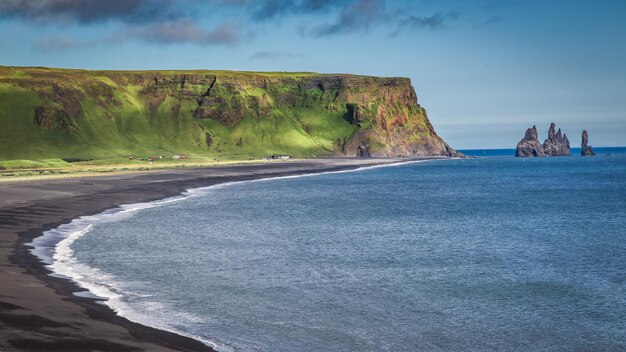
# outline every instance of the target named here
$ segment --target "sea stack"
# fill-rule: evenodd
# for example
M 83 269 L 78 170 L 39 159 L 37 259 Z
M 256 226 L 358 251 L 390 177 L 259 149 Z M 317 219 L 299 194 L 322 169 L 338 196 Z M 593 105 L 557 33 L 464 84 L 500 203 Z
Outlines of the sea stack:
M 586 130 L 583 130 L 582 133 L 581 152 L 581 156 L 592 156 L 596 155 L 593 150 L 592 148 L 593 147 L 588 145 L 588 134 Z
M 555 123 L 551 123 L 548 133 L 548 138 L 545 140 L 543 145 L 545 154 L 548 156 L 570 156 L 570 143 L 566 135 L 562 133 L 560 127 L 555 134 Z
M 566 135 L 562 133 L 560 128 L 555 132 L 556 127 L 555 123 L 551 123 L 548 133 L 548 138 L 544 141 L 543 146 L 539 141 L 536 126 L 528 129 L 524 137 L 518 144 L 516 150 L 516 157 L 556 156 L 570 156 L 570 143 Z
M 539 141 L 536 126 L 531 127 L 533 128 L 528 128 L 523 139 L 517 144 L 516 153 L 516 157 L 526 157 L 541 156 L 545 156 L 544 150 L 542 145 Z

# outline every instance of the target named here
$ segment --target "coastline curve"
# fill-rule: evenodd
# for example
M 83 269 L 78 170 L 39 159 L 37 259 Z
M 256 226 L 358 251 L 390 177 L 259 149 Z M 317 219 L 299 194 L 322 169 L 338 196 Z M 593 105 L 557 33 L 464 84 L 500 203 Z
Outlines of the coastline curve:
M 234 350 L 225 342 L 189 334 L 173 326 L 172 322 L 158 322 L 128 302 L 128 297 L 142 294 L 124 290 L 123 283 L 119 282 L 111 275 L 82 263 L 74 257 L 71 246 L 78 239 L 88 234 L 94 224 L 116 221 L 132 216 L 139 211 L 185 200 L 191 197 L 204 196 L 213 190 L 253 182 L 264 182 L 329 174 L 356 172 L 385 167 L 391 167 L 439 159 L 441 158 L 400 160 L 396 162 L 377 164 L 348 169 L 325 171 L 313 171 L 306 173 L 281 176 L 270 176 L 261 178 L 218 183 L 212 185 L 186 189 L 180 194 L 153 201 L 124 204 L 119 205 L 96 214 L 81 216 L 52 229 L 45 231 L 26 245 L 31 253 L 51 272 L 50 276 L 60 278 L 74 283 L 85 291 L 72 292 L 76 296 L 90 298 L 110 308 L 115 314 L 132 322 L 193 339 L 219 352 L 230 352 Z M 167 311 L 168 307 L 159 302 L 154 302 L 151 309 L 161 310 L 176 315 L 176 319 L 183 319 L 190 324 L 199 319 L 191 315 L 173 311 Z

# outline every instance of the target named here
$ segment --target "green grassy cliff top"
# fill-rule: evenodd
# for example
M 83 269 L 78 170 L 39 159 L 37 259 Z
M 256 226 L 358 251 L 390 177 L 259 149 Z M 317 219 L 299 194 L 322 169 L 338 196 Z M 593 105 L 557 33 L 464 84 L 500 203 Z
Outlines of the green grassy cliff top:
M 382 156 L 449 155 L 453 152 L 436 134 L 417 98 L 408 78 L 363 76 L 347 74 L 323 74 L 303 72 L 251 72 L 204 70 L 97 71 L 35 67 L 0 67 L 0 153 L 0 160 L 39 160 L 57 158 L 68 160 L 102 159 L 162 155 L 168 157 L 181 154 L 203 158 L 238 159 L 258 158 L 274 154 L 286 154 L 305 157 L 316 155 L 371 155 Z

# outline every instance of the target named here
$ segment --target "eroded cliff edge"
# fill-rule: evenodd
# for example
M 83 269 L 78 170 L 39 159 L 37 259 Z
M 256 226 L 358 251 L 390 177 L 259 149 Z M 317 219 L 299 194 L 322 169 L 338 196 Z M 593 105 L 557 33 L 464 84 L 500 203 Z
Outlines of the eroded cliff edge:
M 144 153 L 186 153 L 241 158 L 274 154 L 288 154 L 296 156 L 331 155 L 358 156 L 456 156 L 460 155 L 440 138 L 429 121 L 426 112 L 417 102 L 417 96 L 408 78 L 387 78 L 334 74 L 294 73 L 261 73 L 217 71 L 93 71 L 38 68 L 0 67 L 0 122 L 6 127 L 0 130 L 0 159 L 19 159 L 51 157 L 72 158 L 102 158 Z

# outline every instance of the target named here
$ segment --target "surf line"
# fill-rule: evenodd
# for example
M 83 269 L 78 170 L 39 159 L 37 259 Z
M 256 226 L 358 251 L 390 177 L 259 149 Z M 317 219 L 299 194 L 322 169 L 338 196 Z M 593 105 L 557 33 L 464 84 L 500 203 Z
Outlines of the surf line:
M 166 322 L 156 322 L 153 316 L 147 316 L 136 309 L 126 298 L 142 295 L 125 290 L 122 283 L 116 281 L 115 277 L 101 270 L 80 262 L 74 255 L 73 245 L 76 241 L 90 232 L 94 225 L 122 220 L 132 216 L 142 210 L 158 207 L 177 202 L 193 197 L 202 196 L 214 190 L 252 182 L 264 182 L 322 175 L 346 173 L 365 171 L 380 168 L 392 167 L 412 164 L 440 159 L 403 160 L 395 163 L 373 165 L 344 170 L 312 172 L 296 175 L 267 177 L 258 179 L 226 182 L 209 186 L 188 189 L 178 195 L 155 201 L 123 204 L 94 215 L 88 215 L 75 218 L 68 223 L 46 231 L 25 245 L 32 247 L 28 250 L 37 257 L 51 273 L 52 276 L 70 280 L 87 291 L 74 293 L 74 295 L 93 298 L 99 303 L 104 304 L 114 311 L 117 315 L 139 324 L 166 331 L 197 340 L 220 352 L 230 352 L 234 351 L 225 343 L 211 340 L 173 328 Z M 191 322 L 197 318 L 188 315 L 185 320 Z M 163 311 L 168 308 L 162 305 Z

